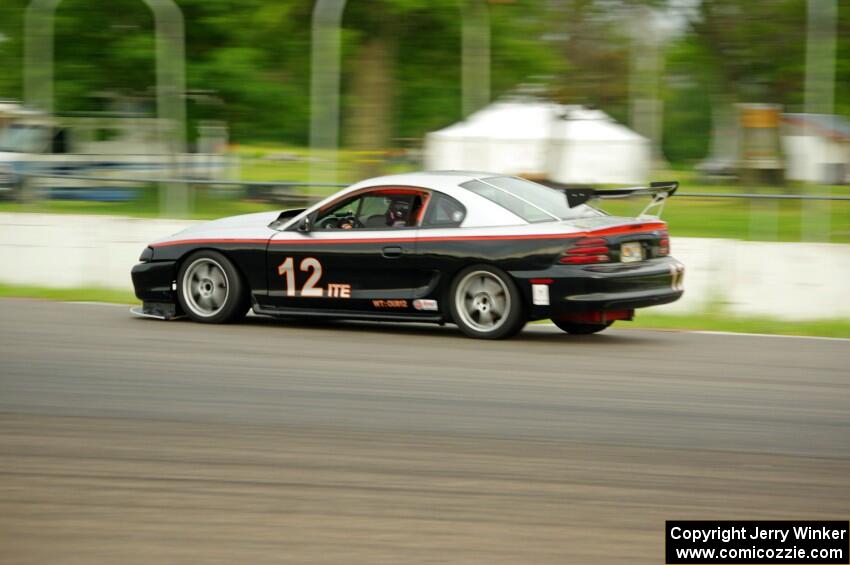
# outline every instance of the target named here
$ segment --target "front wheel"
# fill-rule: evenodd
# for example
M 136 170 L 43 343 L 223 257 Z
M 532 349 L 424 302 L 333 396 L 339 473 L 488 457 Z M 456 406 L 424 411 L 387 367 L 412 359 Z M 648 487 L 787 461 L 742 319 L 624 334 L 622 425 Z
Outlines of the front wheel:
M 515 283 L 505 272 L 497 268 L 483 265 L 471 267 L 462 271 L 455 279 L 450 290 L 450 310 L 453 321 L 466 336 L 482 339 L 501 339 L 515 335 L 522 329 L 526 322 L 524 304 Z
M 200 251 L 190 256 L 180 267 L 177 280 L 178 300 L 184 312 L 194 321 L 205 323 L 229 323 L 241 320 L 247 313 L 249 306 L 248 290 L 245 286 L 239 273 L 231 262 L 223 254 L 213 251 Z
M 609 322 L 602 324 L 579 323 L 553 319 L 552 322 L 562 330 L 568 333 L 576 335 L 588 335 L 597 333 L 604 330 L 613 324 L 613 322 Z

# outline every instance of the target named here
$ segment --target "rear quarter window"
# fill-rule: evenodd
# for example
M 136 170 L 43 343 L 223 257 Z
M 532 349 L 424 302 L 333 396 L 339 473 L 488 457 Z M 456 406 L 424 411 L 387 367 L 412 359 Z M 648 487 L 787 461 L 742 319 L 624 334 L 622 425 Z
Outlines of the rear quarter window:
M 422 224 L 425 227 L 457 227 L 462 223 L 466 215 L 466 211 L 463 205 L 453 198 L 439 193 L 434 193 Z

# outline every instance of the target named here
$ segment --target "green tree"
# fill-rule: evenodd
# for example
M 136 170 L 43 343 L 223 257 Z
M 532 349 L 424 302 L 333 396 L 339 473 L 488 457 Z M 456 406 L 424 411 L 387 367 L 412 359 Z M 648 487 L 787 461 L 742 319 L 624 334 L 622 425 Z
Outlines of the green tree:
M 764 102 L 781 104 L 787 112 L 804 112 L 806 38 L 806 0 L 764 0 L 757 2 L 741 0 L 703 0 L 689 24 L 688 33 L 669 51 L 665 121 L 665 151 L 672 160 L 698 159 L 706 155 L 711 129 L 711 113 L 721 104 L 729 105 L 738 102 Z M 850 4 L 839 1 L 835 112 L 850 116 L 850 92 L 842 86 L 850 84 Z

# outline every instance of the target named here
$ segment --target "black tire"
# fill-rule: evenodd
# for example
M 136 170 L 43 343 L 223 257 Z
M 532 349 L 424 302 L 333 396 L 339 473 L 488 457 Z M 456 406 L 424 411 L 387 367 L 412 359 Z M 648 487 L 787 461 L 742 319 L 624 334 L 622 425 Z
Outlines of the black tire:
M 606 329 L 612 325 L 614 321 L 600 324 L 579 323 L 553 319 L 552 322 L 562 330 L 570 334 L 577 335 L 588 335 L 600 332 Z
M 475 265 L 467 268 L 458 273 L 451 285 L 449 293 L 449 309 L 452 320 L 466 336 L 479 339 L 502 339 L 510 337 L 520 332 L 527 322 L 525 305 L 519 291 L 511 277 L 499 268 L 485 265 Z M 472 294 L 467 293 L 473 288 L 480 288 L 480 292 Z M 492 327 L 488 328 L 487 320 L 493 320 Z
M 177 275 L 177 293 L 179 303 L 184 313 L 195 322 L 218 324 L 233 323 L 242 320 L 250 309 L 250 294 L 247 286 L 231 261 L 219 252 L 208 250 L 194 252 L 182 262 Z M 225 286 L 219 285 L 222 280 Z

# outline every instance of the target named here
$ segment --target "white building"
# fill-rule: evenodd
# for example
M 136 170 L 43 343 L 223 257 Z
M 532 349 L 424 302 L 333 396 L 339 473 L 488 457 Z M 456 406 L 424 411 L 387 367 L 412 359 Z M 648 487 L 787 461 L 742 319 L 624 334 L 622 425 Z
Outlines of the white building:
M 788 180 L 835 184 L 850 182 L 850 120 L 842 116 L 811 114 L 785 113 L 782 117 L 782 142 L 785 159 L 786 176 Z

